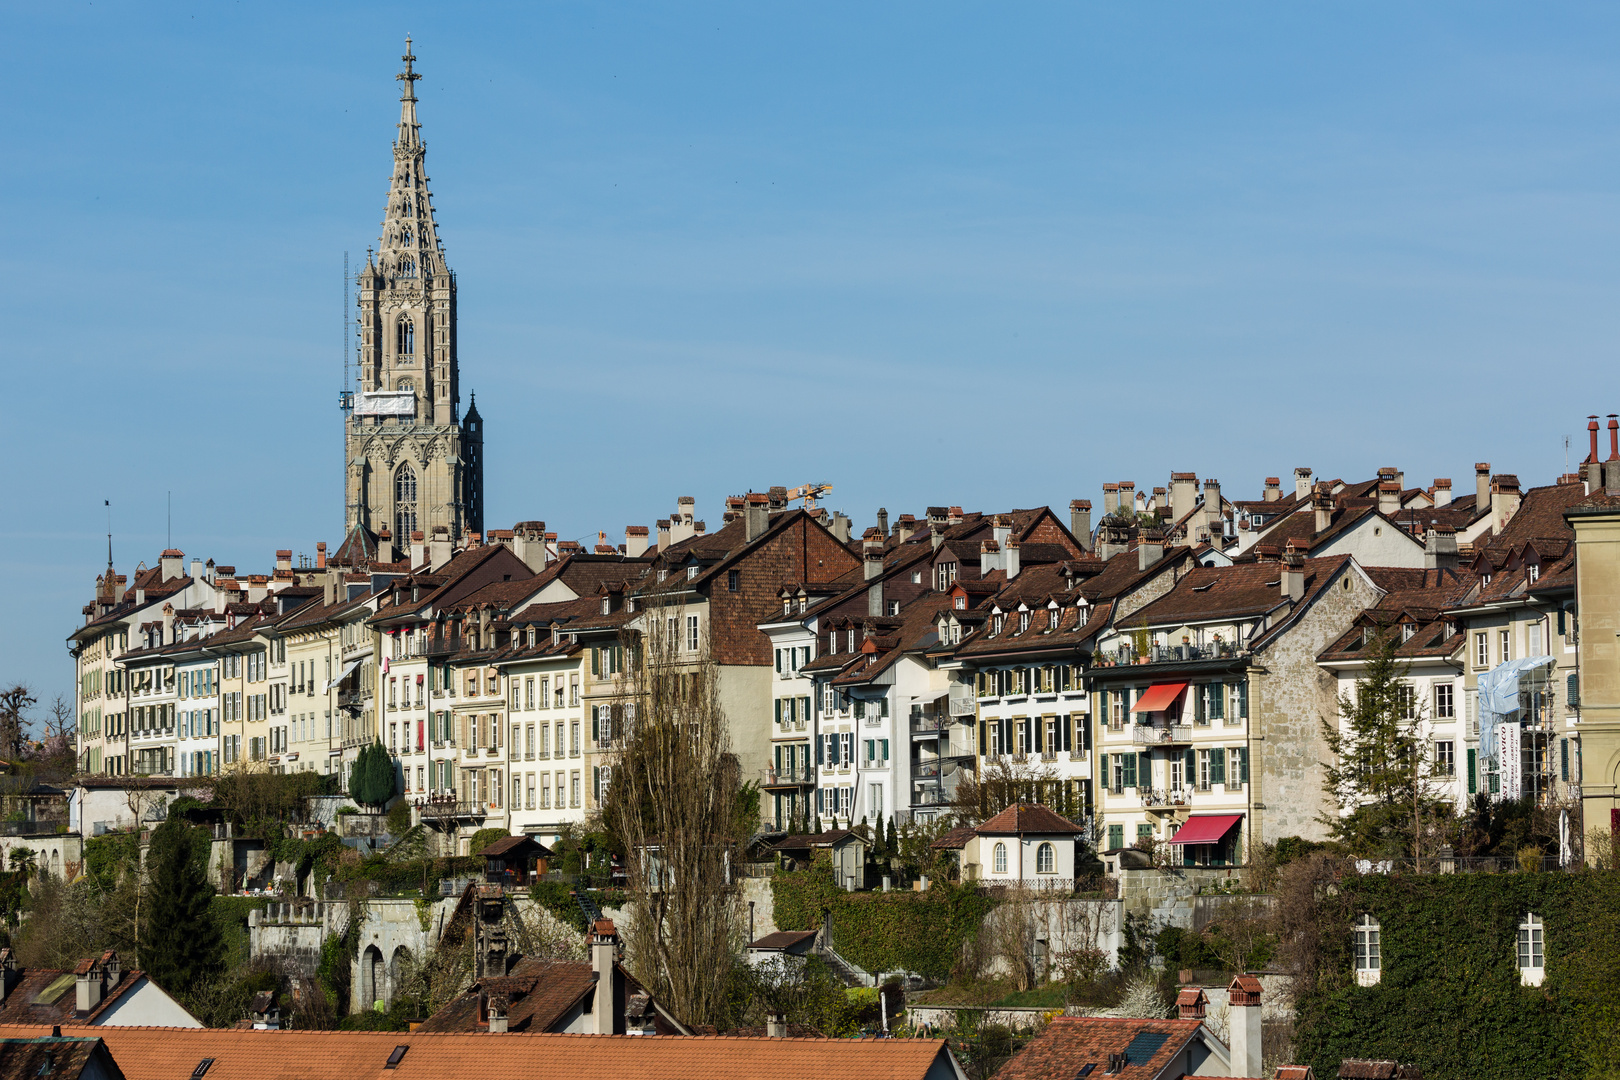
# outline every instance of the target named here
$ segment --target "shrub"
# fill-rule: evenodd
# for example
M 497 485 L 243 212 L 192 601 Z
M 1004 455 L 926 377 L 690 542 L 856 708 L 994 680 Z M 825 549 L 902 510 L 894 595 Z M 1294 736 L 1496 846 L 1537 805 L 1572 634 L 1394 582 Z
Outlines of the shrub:
M 491 844 L 501 839 L 507 838 L 510 834 L 506 829 L 496 828 L 485 828 L 477 831 L 471 838 L 469 850 L 470 854 L 476 856 Z

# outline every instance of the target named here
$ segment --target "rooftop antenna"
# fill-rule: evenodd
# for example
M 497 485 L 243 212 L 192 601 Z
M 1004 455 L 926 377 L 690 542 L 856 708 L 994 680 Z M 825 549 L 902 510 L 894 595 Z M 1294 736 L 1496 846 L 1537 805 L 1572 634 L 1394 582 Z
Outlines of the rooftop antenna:
M 1564 472 L 1567 474 L 1569 470 L 1569 460 L 1570 436 L 1566 434 L 1563 439 L 1565 463 L 1565 467 Z
M 104 506 L 106 507 L 107 527 L 108 565 L 110 569 L 113 564 L 112 541 L 112 535 L 110 511 L 110 500 L 104 500 Z
M 172 549 L 172 489 L 167 494 L 167 548 Z

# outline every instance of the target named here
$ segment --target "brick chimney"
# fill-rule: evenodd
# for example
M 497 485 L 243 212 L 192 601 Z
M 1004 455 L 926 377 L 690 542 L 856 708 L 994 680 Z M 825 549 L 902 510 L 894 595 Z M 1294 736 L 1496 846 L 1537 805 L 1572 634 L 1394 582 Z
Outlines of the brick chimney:
M 1268 502 L 1279 501 L 1281 497 L 1280 488 L 1280 477 L 1267 477 L 1264 482 L 1263 501 Z
M 1591 494 L 1603 487 L 1602 462 L 1599 455 L 1598 443 L 1599 423 L 1597 414 L 1590 414 L 1588 428 L 1590 447 L 1588 457 L 1582 462 L 1581 473 L 1586 483 L 1586 494 Z
M 1092 505 L 1089 500 L 1076 499 L 1070 502 L 1071 531 L 1083 551 L 1091 551 L 1093 546 L 1091 536 L 1091 511 Z
M 1298 467 L 1294 470 L 1295 486 L 1295 494 L 1297 499 L 1302 501 L 1310 496 L 1312 485 L 1311 481 L 1312 471 L 1310 467 Z
M 1620 423 L 1615 414 L 1609 414 L 1608 425 L 1611 447 L 1610 454 L 1603 465 L 1603 486 L 1606 491 L 1620 491 Z
M 917 530 L 917 524 L 915 516 L 911 514 L 903 514 L 898 517 L 895 526 L 895 538 L 902 543 L 906 542 Z
M 995 540 L 981 540 L 980 551 L 981 558 L 980 571 L 981 577 L 986 576 L 995 570 L 1000 568 L 1001 563 L 999 546 Z
M 325 541 L 321 541 L 316 543 L 316 569 L 325 569 L 327 564 L 327 545 Z
M 1230 1048 L 1230 1067 L 1233 1076 L 1252 1077 L 1263 1077 L 1261 1002 L 1262 989 L 1259 980 L 1251 975 L 1238 975 L 1228 987 Z
M 292 551 L 289 549 L 280 549 L 276 551 L 275 560 L 275 569 L 279 571 L 292 569 Z

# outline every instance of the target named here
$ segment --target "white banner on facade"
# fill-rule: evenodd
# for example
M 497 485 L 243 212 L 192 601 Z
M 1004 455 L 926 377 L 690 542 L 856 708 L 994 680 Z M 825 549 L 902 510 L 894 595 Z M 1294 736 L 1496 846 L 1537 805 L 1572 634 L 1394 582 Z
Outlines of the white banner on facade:
M 357 402 L 354 412 L 356 416 L 414 416 L 416 411 L 416 396 L 414 391 L 385 391 L 362 393 L 357 396 Z
M 1499 797 L 1503 800 L 1516 800 L 1520 798 L 1522 782 L 1521 773 L 1521 741 L 1522 725 L 1517 722 L 1498 724 L 1498 734 L 1500 790 Z

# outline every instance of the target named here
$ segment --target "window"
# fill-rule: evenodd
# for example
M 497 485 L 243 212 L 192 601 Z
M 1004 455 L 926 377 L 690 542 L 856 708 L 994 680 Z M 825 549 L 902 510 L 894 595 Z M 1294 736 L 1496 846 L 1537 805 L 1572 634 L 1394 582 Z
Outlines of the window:
M 997 842 L 993 849 L 993 872 L 999 874 L 1006 874 L 1008 868 L 1007 849 L 1005 843 Z
M 1483 669 L 1489 667 L 1489 651 L 1487 633 L 1482 632 L 1475 634 L 1475 668 Z
M 1434 687 L 1434 714 L 1436 719 L 1449 719 L 1455 717 L 1454 700 L 1454 686 L 1449 683 L 1436 683 Z
M 1500 662 L 1505 663 L 1511 659 L 1510 636 L 1510 629 L 1503 629 L 1499 631 L 1499 658 Z
M 1396 687 L 1396 699 L 1401 718 L 1408 721 L 1416 719 L 1416 695 L 1413 687 L 1406 685 Z
M 1036 868 L 1038 874 L 1055 874 L 1055 848 L 1050 842 L 1042 842 L 1037 849 Z
M 402 357 L 414 356 L 414 324 L 408 316 L 404 316 L 398 321 L 396 338 L 397 354 Z
M 1356 923 L 1354 933 L 1354 964 L 1358 985 L 1367 986 L 1378 984 L 1381 977 L 1381 925 L 1368 914 L 1363 914 Z
M 957 572 L 957 564 L 953 562 L 942 562 L 935 566 L 935 577 L 936 591 L 946 592 L 956 580 Z
M 1531 912 L 1519 925 L 1517 943 L 1517 959 L 1522 984 L 1528 986 L 1539 986 L 1544 978 L 1544 925 L 1539 917 Z
M 1120 824 L 1110 824 L 1108 828 L 1108 850 L 1116 851 L 1124 848 L 1124 826 Z
M 736 569 L 730 569 L 727 574 L 727 583 L 728 591 L 733 592 L 739 591 L 740 587 L 740 571 Z
M 697 615 L 687 615 L 686 620 L 686 649 L 690 652 L 696 652 L 699 647 L 699 620 Z
M 395 542 L 399 545 L 409 545 L 413 533 L 417 530 L 417 476 L 409 462 L 402 464 L 395 474 Z
M 1453 741 L 1441 740 L 1434 743 L 1434 768 L 1437 775 L 1444 776 L 1454 776 L 1456 767 L 1455 758 L 1455 745 Z

